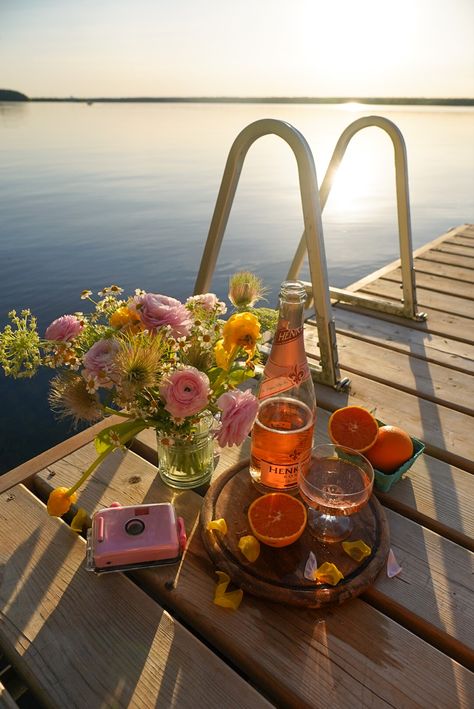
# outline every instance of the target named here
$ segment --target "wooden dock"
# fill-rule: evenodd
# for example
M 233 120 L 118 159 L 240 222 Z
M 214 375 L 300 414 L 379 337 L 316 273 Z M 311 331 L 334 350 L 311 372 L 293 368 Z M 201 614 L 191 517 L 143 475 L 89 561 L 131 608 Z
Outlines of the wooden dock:
M 387 493 L 377 492 L 389 522 L 392 548 L 403 571 L 391 580 L 383 572 L 364 595 L 328 611 L 303 610 L 265 602 L 246 594 L 238 612 L 232 613 L 212 605 L 215 570 L 203 547 L 197 522 L 202 499 L 197 491 L 172 491 L 157 479 L 154 433 L 146 430 L 127 453 L 114 452 L 81 490 L 78 503 L 90 512 L 117 499 L 123 504 L 172 500 L 185 519 L 190 538 L 189 549 L 178 571 L 172 567 L 97 578 L 83 571 L 84 543 L 61 520 L 47 517 L 43 503 L 52 487 L 71 484 L 94 457 L 92 439 L 102 423 L 43 453 L 0 478 L 0 648 L 22 678 L 27 690 L 47 706 L 134 707 L 171 706 L 308 707 L 465 707 L 474 707 L 474 597 L 472 591 L 474 539 L 474 225 L 461 225 L 415 252 L 418 307 L 429 315 L 426 322 L 409 321 L 336 303 L 334 307 L 341 372 L 352 380 L 348 393 L 316 384 L 318 411 L 316 434 L 319 443 L 327 439 L 327 420 L 332 410 L 350 403 L 376 409 L 377 418 L 402 427 L 425 442 L 426 449 L 404 478 Z M 400 299 L 400 269 L 397 261 L 353 285 L 352 290 Z M 248 440 L 240 448 L 223 450 L 215 476 L 248 455 Z M 316 328 L 310 319 L 305 331 L 308 356 L 318 359 Z M 15 706 L 6 682 L 0 688 L 0 705 Z

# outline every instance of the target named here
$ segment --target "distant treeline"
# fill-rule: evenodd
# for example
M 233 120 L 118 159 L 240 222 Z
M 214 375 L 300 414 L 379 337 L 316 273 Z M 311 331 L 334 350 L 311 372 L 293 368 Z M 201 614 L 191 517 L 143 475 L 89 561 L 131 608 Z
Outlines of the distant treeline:
M 363 104 L 388 105 L 426 105 L 449 106 L 474 106 L 474 98 L 431 98 L 373 97 L 209 97 L 116 97 L 112 98 L 106 97 L 80 98 L 73 97 L 63 98 L 31 98 L 30 101 L 39 102 L 61 102 L 102 103 L 247 103 L 254 104 L 259 103 L 276 104 L 280 103 L 289 104 L 336 104 L 352 102 Z

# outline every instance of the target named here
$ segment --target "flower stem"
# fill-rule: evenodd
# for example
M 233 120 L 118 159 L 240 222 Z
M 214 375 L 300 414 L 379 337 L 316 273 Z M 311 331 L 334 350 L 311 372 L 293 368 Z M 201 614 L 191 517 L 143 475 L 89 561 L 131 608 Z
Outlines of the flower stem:
M 113 415 L 115 415 L 130 419 L 134 417 L 133 416 L 124 412 L 113 409 L 111 407 L 105 406 L 104 407 L 104 412 Z
M 65 494 L 69 498 L 85 481 L 89 476 L 112 451 L 113 449 L 113 445 L 96 458 L 96 460 L 89 466 L 76 483 L 69 488 Z

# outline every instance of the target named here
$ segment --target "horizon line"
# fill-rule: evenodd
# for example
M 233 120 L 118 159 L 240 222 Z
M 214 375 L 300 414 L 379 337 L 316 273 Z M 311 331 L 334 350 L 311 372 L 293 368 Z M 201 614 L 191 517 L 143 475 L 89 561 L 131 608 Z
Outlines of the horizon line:
M 468 97 L 415 97 L 400 96 L 378 97 L 342 96 L 321 97 L 315 96 L 116 96 L 112 97 L 96 96 L 75 96 L 71 95 L 67 97 L 26 97 L 31 101 L 95 102 L 200 102 L 228 103 L 233 102 L 264 103 L 348 103 L 375 104 L 402 104 L 461 105 L 474 105 L 474 98 Z

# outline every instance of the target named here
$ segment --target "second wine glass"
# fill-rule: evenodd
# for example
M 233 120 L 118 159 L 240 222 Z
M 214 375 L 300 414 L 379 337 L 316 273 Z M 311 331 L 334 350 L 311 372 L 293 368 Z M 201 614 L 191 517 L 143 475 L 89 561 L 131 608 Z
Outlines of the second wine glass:
M 352 530 L 351 516 L 361 510 L 368 501 L 373 488 L 374 472 L 372 465 L 362 454 L 349 448 L 330 444 L 323 444 L 315 447 L 312 452 L 311 463 L 306 470 L 301 471 L 298 482 L 300 496 L 308 506 L 308 523 L 311 533 L 319 540 L 325 542 L 338 542 L 348 537 Z

